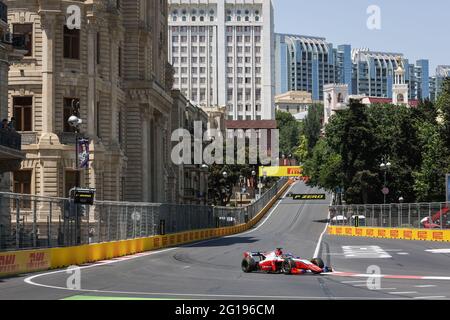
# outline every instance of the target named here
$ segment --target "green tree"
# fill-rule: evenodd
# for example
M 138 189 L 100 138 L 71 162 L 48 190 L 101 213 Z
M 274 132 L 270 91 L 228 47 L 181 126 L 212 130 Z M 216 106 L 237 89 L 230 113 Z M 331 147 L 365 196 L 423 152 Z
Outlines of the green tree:
M 309 155 L 308 140 L 306 136 L 305 135 L 301 135 L 300 137 L 300 141 L 299 146 L 295 149 L 293 154 L 296 159 L 301 163 L 303 163 L 308 160 Z
M 290 113 L 281 111 L 277 111 L 276 116 L 280 137 L 279 144 L 280 152 L 286 155 L 292 154 L 299 145 L 300 131 L 300 124 Z
M 439 131 L 439 127 L 431 123 L 424 123 L 419 128 L 420 137 L 422 145 L 422 151 L 423 161 L 419 169 L 413 173 L 415 179 L 414 188 L 415 194 L 416 192 L 417 201 L 422 202 L 436 202 L 445 201 L 445 174 L 447 173 L 448 163 L 448 154 L 443 151 L 447 149 Z
M 438 111 L 441 124 L 442 124 L 441 129 L 441 135 L 445 142 L 446 146 L 450 146 L 450 77 L 444 80 L 441 90 L 442 91 L 436 103 L 436 108 Z
M 308 143 L 308 151 L 310 152 L 314 148 L 318 141 L 321 135 L 323 115 L 324 115 L 324 108 L 322 104 L 314 104 L 309 108 L 307 116 L 304 121 L 303 129 L 302 135 L 306 136 Z
M 431 108 L 425 104 L 421 106 L 421 112 L 427 116 L 427 122 L 419 118 L 416 121 L 421 143 L 421 148 L 422 162 L 420 168 L 414 172 L 415 183 L 414 188 L 418 201 L 445 201 L 445 175 L 450 172 L 450 79 L 446 79 L 443 83 L 441 95 L 438 98 L 435 108 Z

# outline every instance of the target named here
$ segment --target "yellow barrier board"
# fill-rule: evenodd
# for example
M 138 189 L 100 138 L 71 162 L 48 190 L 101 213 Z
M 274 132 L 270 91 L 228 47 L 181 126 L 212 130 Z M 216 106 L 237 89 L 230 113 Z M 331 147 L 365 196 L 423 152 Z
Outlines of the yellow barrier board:
M 428 241 L 445 242 L 450 242 L 450 230 L 426 229 L 414 229 L 392 228 L 379 228 L 361 227 L 361 228 L 341 226 L 328 226 L 328 234 L 332 235 L 341 236 L 366 237 L 373 238 L 395 239 L 402 240 Z
M 299 166 L 273 166 L 271 167 L 260 167 L 259 170 L 259 176 L 262 177 L 264 176 L 269 177 L 298 177 L 302 176 L 303 168 Z
M 0 277 L 8 275 L 24 273 L 40 271 L 49 269 L 51 265 L 50 260 L 50 254 L 49 250 L 32 250 L 12 252 L 6 252 L 0 253 Z
M 248 223 L 237 226 L 214 229 L 196 230 L 182 233 L 119 241 L 71 247 L 58 248 L 0 253 L 0 277 L 45 270 L 59 268 L 105 260 L 168 247 L 208 239 L 239 233 L 249 229 L 259 222 L 279 197 L 283 194 L 290 184 L 288 182 L 269 203 Z

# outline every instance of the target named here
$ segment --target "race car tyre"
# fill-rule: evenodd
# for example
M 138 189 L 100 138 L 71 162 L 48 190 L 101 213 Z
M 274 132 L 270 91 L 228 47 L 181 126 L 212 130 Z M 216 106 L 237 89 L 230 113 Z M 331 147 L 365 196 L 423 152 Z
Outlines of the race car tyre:
M 253 258 L 249 257 L 248 257 L 244 259 L 243 260 L 241 265 L 243 272 L 248 273 L 252 273 L 250 272 L 256 271 L 257 267 L 257 263 L 256 262 Z
M 322 259 L 320 258 L 315 258 L 311 260 L 311 264 L 312 263 L 320 268 L 324 269 L 322 268 L 324 268 L 324 263 Z
M 287 259 L 289 260 L 284 260 L 282 266 L 282 270 L 285 275 L 289 275 L 292 274 L 292 270 L 296 267 L 296 262 L 291 259 Z

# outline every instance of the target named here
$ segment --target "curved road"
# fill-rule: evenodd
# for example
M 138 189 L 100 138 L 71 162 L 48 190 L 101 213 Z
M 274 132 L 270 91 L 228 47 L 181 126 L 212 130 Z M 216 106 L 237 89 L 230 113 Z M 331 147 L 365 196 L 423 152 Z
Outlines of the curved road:
M 430 299 L 442 299 L 450 297 L 450 254 L 429 252 L 424 250 L 450 247 L 445 244 L 418 242 L 323 236 L 327 221 L 329 200 L 300 202 L 285 197 L 277 202 L 268 215 L 259 225 L 246 233 L 170 249 L 147 253 L 83 267 L 81 271 L 81 290 L 68 290 L 66 284 L 69 274 L 62 270 L 0 280 L 0 299 L 62 299 L 81 296 L 149 298 L 214 299 L 401 299 L 409 298 Z M 291 276 L 259 274 L 244 274 L 240 268 L 243 251 L 268 251 L 281 246 L 285 250 L 305 258 L 312 258 L 315 252 L 340 272 L 366 273 L 369 266 L 379 266 L 382 274 L 401 275 L 401 279 L 382 279 L 379 287 L 372 291 L 366 286 L 367 278 L 362 275 L 356 277 L 349 274 Z M 288 191 L 296 193 L 324 193 L 319 190 L 311 189 L 300 183 L 296 183 Z M 429 275 L 449 278 L 418 280 L 404 275 Z

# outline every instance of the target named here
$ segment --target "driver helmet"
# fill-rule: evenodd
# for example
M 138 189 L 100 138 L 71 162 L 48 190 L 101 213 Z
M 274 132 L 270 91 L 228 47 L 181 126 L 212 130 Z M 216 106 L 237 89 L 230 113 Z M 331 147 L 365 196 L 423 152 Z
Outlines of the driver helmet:
M 282 248 L 277 248 L 275 251 L 276 256 L 282 256 L 283 254 Z

